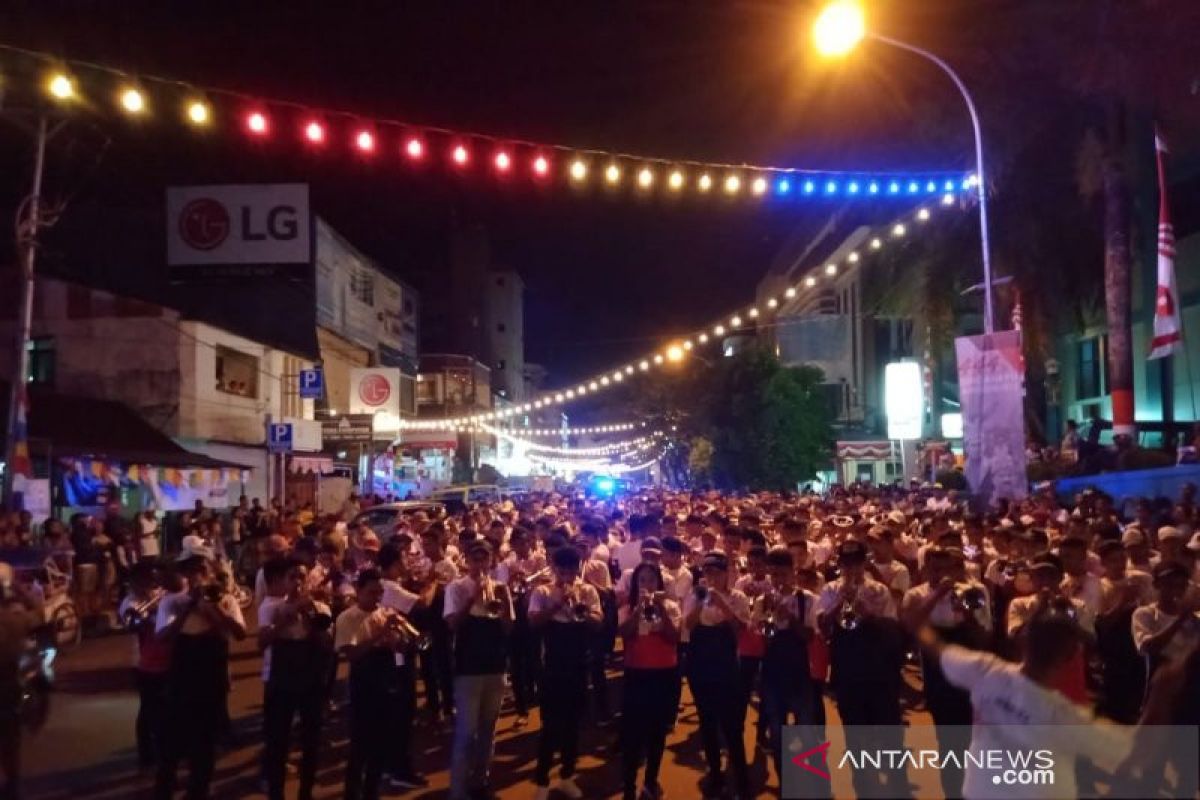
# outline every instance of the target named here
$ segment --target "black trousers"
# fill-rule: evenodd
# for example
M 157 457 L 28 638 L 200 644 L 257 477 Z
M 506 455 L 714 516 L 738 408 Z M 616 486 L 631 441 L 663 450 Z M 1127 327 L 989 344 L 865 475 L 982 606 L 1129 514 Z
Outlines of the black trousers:
M 516 711 L 519 716 L 527 715 L 535 700 L 536 688 L 540 665 L 539 643 L 537 636 L 528 626 L 527 622 L 518 621 L 511 636 L 509 645 L 510 649 L 509 658 L 511 682 Z
M 896 681 L 846 682 L 835 687 L 836 701 L 845 731 L 847 750 L 903 749 L 903 736 L 900 727 L 902 720 L 899 698 L 899 687 Z M 897 798 L 912 797 L 904 769 L 882 770 L 878 773 L 863 769 L 853 771 L 853 782 L 857 796 L 880 796 L 882 785 L 886 796 Z
M 322 719 L 326 696 L 318 686 L 306 691 L 282 687 L 274 683 L 267 683 L 264 702 L 264 731 L 265 739 L 264 768 L 270 800 L 283 800 L 287 757 L 289 750 L 293 720 L 299 716 L 302 757 L 298 800 L 310 800 L 315 785 L 322 728 Z
M 749 780 L 743 737 L 744 716 L 745 708 L 736 675 L 729 675 L 727 680 L 716 680 L 707 675 L 704 679 L 689 678 L 689 684 L 698 710 L 700 731 L 708 772 L 719 782 L 723 780 L 721 756 L 722 738 L 728 751 L 730 763 L 738 792 L 748 794 Z
M 139 705 L 135 725 L 136 742 L 139 764 L 145 767 L 157 763 L 162 750 L 163 723 L 166 698 L 166 674 L 149 672 L 135 668 L 135 682 L 139 695 Z
M 609 714 L 608 691 L 606 671 L 607 652 L 606 648 L 607 634 L 603 629 L 589 633 L 588 654 L 588 669 L 591 686 L 593 709 L 598 720 L 607 718 Z
M 624 791 L 629 795 L 636 790 L 637 774 L 644 760 L 645 766 L 644 786 L 653 786 L 657 783 L 667 735 L 675 717 L 677 707 L 674 703 L 674 688 L 677 681 L 677 670 L 673 668 L 661 669 L 635 669 L 626 669 L 624 677 L 621 734 L 622 773 Z
M 350 724 L 350 752 L 345 775 L 344 800 L 378 800 L 380 795 L 379 788 L 383 771 L 388 759 L 392 736 L 396 726 L 390 718 L 391 698 L 387 692 L 372 694 L 364 692 L 359 694 L 352 694 L 349 718 Z
M 450 634 L 445 622 L 439 618 L 431 621 L 428 627 L 431 643 L 430 648 L 420 654 L 420 662 L 421 676 L 425 691 L 426 707 L 433 714 L 450 714 L 453 710 L 452 647 Z
M 413 773 L 411 754 L 411 745 L 413 722 L 415 715 L 415 668 L 410 658 L 406 658 L 406 663 L 398 668 L 398 681 L 397 690 L 388 697 L 394 730 L 389 731 L 388 736 L 392 743 L 392 748 L 388 764 L 393 775 L 409 775 Z M 451 707 L 448 700 L 445 708 Z
M 739 656 L 739 667 L 744 706 L 748 709 L 751 703 L 755 690 L 758 686 L 763 658 L 754 656 Z M 766 730 L 766 717 L 763 705 L 763 694 L 760 688 L 759 693 L 760 704 L 757 725 L 757 731 L 761 736 Z
M 168 701 L 163 724 L 163 752 L 159 760 L 154 793 L 155 800 L 170 800 L 174 797 L 179 761 L 188 762 L 189 772 L 185 796 L 189 800 L 207 800 L 215 763 L 217 740 L 225 731 L 225 708 L 223 697 L 218 701 L 214 697 L 208 702 L 201 701 L 186 703 Z
M 574 774 L 578 751 L 581 716 L 581 711 L 585 707 L 587 692 L 586 677 L 581 673 L 545 672 L 543 676 L 541 687 L 541 711 L 542 727 L 539 738 L 535 783 L 540 786 L 548 786 L 550 772 L 556 751 L 561 755 L 561 776 L 567 778 Z
M 13 681 L 11 686 L 8 681 L 0 679 L 0 800 L 17 800 L 19 779 L 21 731 L 20 723 L 16 710 L 20 690 Z

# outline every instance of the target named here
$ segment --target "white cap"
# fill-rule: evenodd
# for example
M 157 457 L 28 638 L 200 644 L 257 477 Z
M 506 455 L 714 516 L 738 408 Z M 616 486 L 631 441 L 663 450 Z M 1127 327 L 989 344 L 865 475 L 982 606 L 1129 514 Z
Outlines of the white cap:
M 1158 539 L 1161 541 L 1168 539 L 1184 539 L 1185 537 L 1183 533 L 1179 528 L 1172 526 L 1164 526 L 1158 529 Z
M 215 554 L 212 548 L 205 541 L 202 537 L 193 534 L 184 537 L 182 541 L 181 550 L 177 560 L 183 561 L 193 557 L 200 557 L 211 560 L 215 558 Z
M 1187 546 L 1188 549 L 1196 552 L 1200 552 L 1200 531 L 1197 531 L 1192 537 Z
M 1131 546 L 1141 546 L 1146 544 L 1146 539 L 1145 535 L 1138 527 L 1130 526 L 1123 533 L 1121 539 L 1121 544 L 1126 547 Z

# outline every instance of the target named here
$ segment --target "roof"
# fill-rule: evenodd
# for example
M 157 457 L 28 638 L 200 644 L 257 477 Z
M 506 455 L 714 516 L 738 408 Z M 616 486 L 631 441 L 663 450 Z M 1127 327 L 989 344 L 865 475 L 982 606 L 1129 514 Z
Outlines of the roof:
M 130 408 L 116 401 L 61 394 L 32 384 L 29 388 L 29 439 L 36 450 L 38 442 L 45 442 L 49 454 L 55 457 L 88 457 L 126 463 L 176 467 L 249 469 L 247 465 L 221 460 L 185 449 L 164 433 L 156 429 Z M 0 407 L 6 420 L 10 393 L 7 383 L 0 382 Z

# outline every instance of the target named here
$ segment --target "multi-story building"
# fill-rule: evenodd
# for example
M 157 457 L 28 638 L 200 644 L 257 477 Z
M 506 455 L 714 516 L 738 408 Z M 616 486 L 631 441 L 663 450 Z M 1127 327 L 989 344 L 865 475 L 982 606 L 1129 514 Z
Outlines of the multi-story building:
M 523 402 L 525 398 L 524 322 L 523 296 L 524 284 L 519 274 L 514 271 L 499 271 L 489 273 L 486 278 L 487 286 L 484 298 L 484 339 L 486 350 L 486 361 L 491 371 L 492 390 L 497 396 L 513 403 Z

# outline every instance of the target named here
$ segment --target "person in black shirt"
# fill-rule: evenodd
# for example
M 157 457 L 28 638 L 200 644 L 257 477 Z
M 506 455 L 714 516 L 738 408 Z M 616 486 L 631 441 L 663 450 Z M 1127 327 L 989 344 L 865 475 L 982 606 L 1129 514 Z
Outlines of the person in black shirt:
M 529 615 L 532 626 L 543 634 L 545 661 L 541 687 L 542 730 L 540 734 L 535 781 L 538 787 L 536 800 L 546 800 L 550 794 L 549 775 L 555 751 L 561 753 L 562 762 L 560 780 L 554 788 L 573 800 L 584 796 L 574 780 L 579 734 L 580 712 L 586 705 L 588 644 L 592 633 L 600 628 L 603 618 L 599 595 L 593 586 L 580 580 L 580 556 L 573 547 L 558 547 L 552 555 L 552 565 L 556 581 L 553 586 L 539 586 L 530 596 Z
M 454 636 L 454 684 L 456 715 L 451 772 L 451 800 L 467 800 L 473 792 L 487 791 L 489 769 L 493 751 L 495 729 L 505 690 L 504 676 L 508 643 L 513 628 L 514 608 L 506 586 L 489 577 L 493 549 L 485 539 L 470 543 L 466 554 L 468 574 L 448 584 L 445 591 L 445 619 Z

